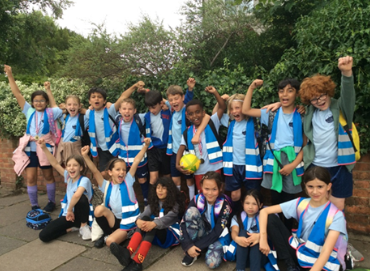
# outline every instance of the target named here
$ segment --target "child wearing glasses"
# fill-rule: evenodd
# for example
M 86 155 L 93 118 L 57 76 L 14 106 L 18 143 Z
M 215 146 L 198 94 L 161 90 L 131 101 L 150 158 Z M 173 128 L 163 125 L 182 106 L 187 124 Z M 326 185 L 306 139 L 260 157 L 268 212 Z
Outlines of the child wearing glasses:
M 62 116 L 62 110 L 58 108 L 50 89 L 50 83 L 45 81 L 44 85 L 47 92 L 40 90 L 36 91 L 31 94 L 31 105 L 26 101 L 19 89 L 13 77 L 11 66 L 4 65 L 4 70 L 8 77 L 10 86 L 13 94 L 26 117 L 27 123 L 27 127 L 25 135 L 19 141 L 19 146 L 14 153 L 13 158 L 15 162 L 15 171 L 19 176 L 26 169 L 27 190 L 32 207 L 32 209 L 39 209 L 37 194 L 37 168 L 40 167 L 42 171 L 44 179 L 46 180 L 46 185 L 49 203 L 45 206 L 44 211 L 51 212 L 55 209 L 55 180 L 53 174 L 53 169 L 41 148 L 35 143 L 40 139 L 44 139 L 46 146 L 51 153 L 54 154 L 56 145 L 55 140 L 51 133 L 51 129 L 55 121 Z M 49 103 L 51 108 L 48 108 Z

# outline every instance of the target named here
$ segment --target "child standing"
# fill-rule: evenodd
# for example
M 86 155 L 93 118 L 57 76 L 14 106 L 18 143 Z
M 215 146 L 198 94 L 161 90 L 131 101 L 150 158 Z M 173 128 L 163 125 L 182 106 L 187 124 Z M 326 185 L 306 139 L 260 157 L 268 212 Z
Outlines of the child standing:
M 265 208 L 261 210 L 259 218 L 260 228 L 260 251 L 266 255 L 270 252 L 270 248 L 267 242 L 267 236 L 271 239 L 279 258 L 285 260 L 288 271 L 294 271 L 299 270 L 299 267 L 318 271 L 324 269 L 330 271 L 339 270 L 341 265 L 344 271 L 345 269 L 344 256 L 346 252 L 347 244 L 347 238 L 346 223 L 343 212 L 337 208 L 334 204 L 329 201 L 330 191 L 332 186 L 330 174 L 327 169 L 320 167 L 313 167 L 308 169 L 303 177 L 303 181 L 306 191 L 310 198 L 299 198 L 291 201 Z M 275 215 L 274 213 L 281 213 L 288 218 L 295 218 L 298 222 L 298 230 L 292 235 Z
M 85 170 L 85 164 L 83 158 L 79 155 L 71 155 L 66 161 L 66 169 L 63 169 L 52 154 L 51 154 L 46 145 L 44 139 L 40 139 L 38 143 L 44 152 L 51 164 L 58 173 L 64 176 L 64 180 L 67 185 L 66 192 L 66 200 L 64 208 L 62 208 L 61 216 L 58 218 L 53 220 L 40 232 L 39 237 L 43 242 L 48 242 L 57 238 L 71 231 L 71 227 L 79 227 L 81 236 L 83 240 L 87 240 L 91 239 L 91 231 L 88 222 L 90 210 L 90 206 L 89 203 L 92 197 L 92 186 L 90 180 L 86 177 L 82 176 L 82 174 Z
M 221 174 L 211 171 L 206 173 L 201 181 L 202 193 L 197 195 L 194 199 L 190 201 L 188 208 L 185 213 L 180 225 L 180 240 L 182 248 L 186 254 L 182 261 L 182 265 L 187 266 L 191 266 L 197 259 L 201 252 L 206 252 L 205 259 L 207 266 L 213 269 L 218 267 L 221 263 L 223 259 L 223 246 L 229 245 L 230 237 L 228 231 L 228 226 L 230 222 L 231 207 L 228 198 L 221 192 L 222 182 Z
M 127 238 L 127 231 L 136 228 L 135 222 L 140 213 L 138 203 L 134 192 L 133 185 L 135 181 L 135 175 L 137 167 L 142 159 L 150 143 L 150 139 L 144 139 L 145 144 L 135 158 L 130 169 L 126 175 L 126 164 L 124 160 L 117 158 L 110 160 L 107 167 L 107 172 L 111 178 L 110 181 L 104 179 L 102 175 L 88 156 L 89 150 L 88 146 L 83 147 L 81 150 L 82 155 L 87 165 L 92 172 L 99 186 L 100 190 L 104 193 L 105 197 L 104 205 L 99 205 L 95 208 L 94 213 L 96 221 L 104 233 L 102 237 L 95 242 L 94 246 L 97 248 L 102 248 L 105 244 L 108 246 L 114 242 L 119 244 Z
M 26 169 L 27 186 L 27 190 L 32 207 L 32 209 L 39 209 L 37 194 L 37 167 L 41 168 L 46 185 L 49 203 L 44 207 L 44 212 L 52 212 L 55 208 L 55 181 L 52 168 L 43 151 L 36 145 L 36 141 L 43 138 L 51 152 L 55 152 L 55 140 L 51 133 L 51 127 L 62 114 L 62 110 L 58 108 L 50 90 L 50 83 L 45 81 L 46 93 L 40 90 L 32 93 L 31 98 L 31 104 L 25 101 L 14 79 L 10 65 L 4 65 L 4 70 L 7 75 L 11 89 L 18 103 L 26 117 L 27 125 L 27 129 L 25 135 L 19 140 L 20 144 L 14 153 L 13 158 L 15 165 L 14 169 L 19 176 Z M 47 108 L 49 101 L 52 108 Z
M 118 128 L 115 123 L 115 118 L 119 109 L 122 100 L 129 97 L 135 89 L 141 89 L 145 84 L 141 80 L 125 91 L 124 91 L 118 100 L 108 108 L 106 106 L 106 98 L 107 96 L 106 91 L 100 88 L 93 88 L 88 91 L 89 103 L 93 109 L 92 110 L 88 109 L 86 112 L 85 117 L 89 125 L 89 134 L 91 142 L 90 151 L 93 157 L 99 156 L 99 169 L 102 173 L 106 168 L 107 164 L 114 156 L 109 152 L 109 148 L 115 143 L 118 138 L 118 134 L 117 130 Z
M 179 244 L 179 221 L 184 211 L 184 202 L 180 193 L 173 182 L 169 177 L 160 177 L 154 185 L 149 198 L 149 204 L 136 221 L 137 228 L 126 249 L 113 242 L 110 247 L 111 252 L 119 261 L 123 266 L 127 266 L 122 270 L 137 271 L 142 270 L 142 264 L 152 244 L 165 248 Z M 131 255 L 138 249 L 132 261 Z
M 88 127 L 88 121 L 84 119 L 84 115 L 80 116 L 81 105 L 79 96 L 73 95 L 68 95 L 65 100 L 65 108 L 67 112 L 64 122 L 62 132 L 62 136 L 61 141 L 58 146 L 58 150 L 56 158 L 59 164 L 65 164 L 68 157 L 72 155 L 80 155 L 81 145 L 81 137 L 83 134 L 82 128 L 80 122 L 81 117 L 84 121 L 84 127 Z
M 135 117 L 136 111 L 136 106 L 135 101 L 131 98 L 127 98 L 122 101 L 120 106 L 119 111 L 121 118 L 118 125 L 119 129 L 118 130 L 119 137 L 109 150 L 112 154 L 114 156 L 124 160 L 126 163 L 126 168 L 128 172 L 131 167 L 136 156 L 139 152 L 143 146 L 144 138 L 139 126 L 134 118 L 136 117 L 140 118 L 140 122 L 143 123 L 144 121 L 144 114 L 140 114 Z M 146 152 L 136 169 L 136 176 L 141 187 L 145 205 L 147 204 L 148 195 L 149 187 L 149 183 L 147 179 L 148 172 L 147 161 L 147 157 Z
M 200 143 L 198 144 L 200 156 L 199 158 L 203 159 L 204 163 L 202 163 L 194 174 L 197 190 L 201 192 L 201 187 L 200 182 L 204 174 L 208 171 L 215 171 L 222 175 L 222 152 L 218 140 L 218 132 L 220 125 L 220 120 L 226 108 L 225 102 L 214 87 L 208 86 L 205 91 L 214 95 L 219 105 L 217 112 L 211 116 L 211 118 L 204 131 L 201 132 L 200 137 Z M 205 113 L 202 102 L 198 100 L 193 100 L 188 102 L 186 108 L 186 117 L 192 124 L 183 133 L 180 146 L 177 153 L 176 164 L 176 169 L 184 174 L 190 174 L 180 166 L 180 160 L 186 148 L 191 154 L 196 154 L 195 145 L 191 142 L 194 136 L 202 122 L 205 116 Z
M 231 225 L 231 233 L 232 239 L 237 244 L 236 249 L 236 271 L 244 271 L 247 266 L 249 266 L 251 271 L 260 271 L 266 259 L 259 249 L 259 240 L 260 236 L 259 231 L 259 224 L 258 219 L 259 212 L 263 205 L 262 200 L 262 195 L 259 190 L 254 189 L 246 191 L 246 194 L 242 200 L 242 207 L 240 212 L 232 218 Z
M 235 208 L 235 212 L 240 205 L 239 202 L 241 195 L 241 187 L 244 186 L 246 190 L 253 189 L 260 189 L 262 174 L 262 165 L 259 153 L 258 144 L 255 137 L 254 122 L 253 118 L 249 118 L 242 113 L 243 102 L 245 97 L 243 94 L 235 94 L 230 97 L 228 95 L 222 97 L 227 100 L 227 114 L 224 114 L 221 120 L 221 124 L 226 127 L 228 127 L 227 138 L 223 146 L 223 161 L 225 180 L 225 191 L 231 191 L 231 198 L 234 203 Z M 218 104 L 214 107 L 218 109 Z
M 177 153 L 179 149 L 183 132 L 184 132 L 187 126 L 186 123 L 184 96 L 183 91 L 181 87 L 176 85 L 171 85 L 167 90 L 167 94 L 168 102 L 166 102 L 170 109 L 173 113 L 171 119 L 169 129 L 169 134 L 167 148 L 167 155 L 171 155 L 171 176 L 178 189 L 181 190 L 181 173 L 176 166 L 177 165 L 176 160 Z M 191 200 L 195 193 L 194 181 L 192 175 L 184 175 L 187 180 L 187 184 L 189 191 L 189 199 Z M 192 92 L 196 82 L 192 77 L 187 80 L 188 90 L 190 92 Z M 203 131 L 208 121 L 203 123 L 198 130 L 199 135 L 202 130 Z
M 345 118 L 350 130 L 352 125 L 355 102 L 355 93 L 352 72 L 353 58 L 348 56 L 338 59 L 338 67 L 342 72 L 341 96 L 338 100 L 333 98 L 335 90 L 335 84 L 328 76 L 316 75 L 306 79 L 302 82 L 300 95 L 302 102 L 308 105 L 304 121 L 304 131 L 310 144 L 305 145 L 303 158 L 305 169 L 312 165 L 324 167 L 328 169 L 332 177 L 332 193 L 329 200 L 336 205 L 339 209 L 344 209 L 345 199 L 352 196 L 353 185 L 352 172 L 355 162 L 355 156 L 352 144 L 347 134 L 339 122 L 339 114 L 342 113 Z
M 296 198 L 296 194 L 302 192 L 301 183 L 301 177 L 303 174 L 303 165 L 302 161 L 303 155 L 303 137 L 302 118 L 296 109 L 295 100 L 298 94 L 299 86 L 299 82 L 294 79 L 286 79 L 280 82 L 278 86 L 278 93 L 281 105 L 275 115 L 272 113 L 267 113 L 265 109 L 257 109 L 251 108 L 252 95 L 255 89 L 263 84 L 262 80 L 257 79 L 252 82 L 249 88 L 244 100 L 242 112 L 248 116 L 257 117 L 261 117 L 261 123 L 271 128 L 268 142 L 266 142 L 266 153 L 263 160 L 263 180 L 261 185 L 271 191 L 271 196 L 272 204 L 279 204 Z M 289 230 L 292 228 L 292 220 L 285 223 Z

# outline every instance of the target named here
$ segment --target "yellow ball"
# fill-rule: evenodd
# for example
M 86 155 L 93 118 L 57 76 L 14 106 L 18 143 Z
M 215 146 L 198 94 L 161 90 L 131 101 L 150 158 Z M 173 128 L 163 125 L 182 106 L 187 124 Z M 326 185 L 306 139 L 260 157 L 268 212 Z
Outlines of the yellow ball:
M 180 164 L 184 169 L 189 171 L 193 173 L 197 170 L 198 170 L 199 166 L 200 166 L 201 162 L 196 156 L 197 155 L 191 154 L 187 154 L 183 156 L 180 161 Z

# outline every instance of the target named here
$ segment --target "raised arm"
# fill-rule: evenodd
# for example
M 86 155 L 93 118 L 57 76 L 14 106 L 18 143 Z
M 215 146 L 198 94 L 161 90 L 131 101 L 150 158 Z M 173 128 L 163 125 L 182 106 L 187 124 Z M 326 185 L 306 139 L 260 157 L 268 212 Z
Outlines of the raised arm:
M 260 109 L 255 109 L 251 107 L 253 92 L 257 87 L 262 86 L 263 82 L 263 80 L 257 79 L 252 82 L 252 83 L 249 87 L 243 103 L 242 112 L 244 114 L 253 117 L 259 117 L 261 116 L 261 112 Z
M 219 119 L 221 119 L 226 109 L 226 104 L 224 100 L 225 99 L 222 99 L 217 90 L 212 86 L 209 86 L 205 88 L 205 91 L 214 95 L 218 104 L 217 114 Z
M 145 85 L 146 84 L 142 81 L 139 81 L 133 85 L 129 88 L 123 92 L 119 98 L 114 104 L 116 111 L 118 111 L 121 103 L 124 99 L 129 98 L 134 91 L 137 90 L 141 90 Z
M 216 103 L 212 111 L 212 115 L 216 113 L 217 112 L 219 107 L 218 104 L 219 103 Z M 226 104 L 226 102 L 229 98 L 229 95 L 228 94 L 224 94 L 220 97 L 225 101 Z
M 90 148 L 89 146 L 83 146 L 81 150 L 82 157 L 83 157 L 87 166 L 91 171 L 93 174 L 93 175 L 99 186 L 100 187 L 102 187 L 104 180 L 103 176 L 102 175 L 98 169 L 96 167 L 94 163 L 93 163 L 88 155 Z
M 341 96 L 339 100 L 340 104 L 340 108 L 348 124 L 349 128 L 351 128 L 352 124 L 355 106 L 355 97 L 354 82 L 352 74 L 353 58 L 349 56 L 338 58 L 338 68 L 342 71 L 341 88 Z
M 282 212 L 280 205 L 275 205 L 265 208 L 263 208 L 260 212 L 259 219 L 260 235 L 260 239 L 259 244 L 260 242 L 260 251 L 267 256 L 270 251 L 270 248 L 267 241 L 267 228 L 268 216 L 269 214 L 280 213 Z
M 149 138 L 145 138 L 144 141 L 145 144 L 144 145 L 140 151 L 135 157 L 129 172 L 132 175 L 130 176 L 135 176 L 136 171 L 138 166 L 140 162 L 143 158 L 151 142 L 151 139 Z
M 52 108 L 58 107 L 56 103 L 50 87 L 50 82 L 46 81 L 45 83 L 44 81 L 44 86 L 49 99 L 49 103 Z
M 58 163 L 56 159 L 50 152 L 47 148 L 44 139 L 39 139 L 37 143 L 41 148 L 45 154 L 52 167 L 61 175 L 64 176 L 64 171 L 65 171 L 62 166 Z
M 22 110 L 23 110 L 25 103 L 26 102 L 19 89 L 17 85 L 13 76 L 11 67 L 7 65 L 4 65 L 4 71 L 6 74 L 8 78 L 10 87 L 11 87 L 12 92 L 16 99 L 18 103 Z

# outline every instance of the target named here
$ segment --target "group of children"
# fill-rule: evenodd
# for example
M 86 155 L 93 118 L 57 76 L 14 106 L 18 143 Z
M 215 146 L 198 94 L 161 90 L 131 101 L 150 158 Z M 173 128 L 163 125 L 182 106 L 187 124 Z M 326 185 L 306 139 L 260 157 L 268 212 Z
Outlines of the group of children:
M 68 96 L 65 102 L 66 116 L 62 117 L 62 111 L 54 102 L 49 83 L 45 83 L 46 92 L 38 90 L 31 95 L 31 105 L 25 101 L 14 80 L 10 67 L 5 65 L 4 69 L 8 76 L 11 89 L 27 119 L 27 131 L 14 155 L 16 173 L 26 170 L 27 188 L 33 210 L 38 208 L 36 179 L 38 166 L 46 179 L 49 202 L 44 210 L 50 212 L 55 209 L 55 183 L 52 172 L 52 166 L 64 177 L 67 189 L 60 217 L 49 224 L 40 234 L 40 239 L 46 243 L 78 227 L 83 240 L 90 239 L 89 217 L 92 192 L 91 182 L 84 176 L 85 166 L 89 168 L 104 195 L 103 203 L 94 209 L 95 220 L 104 233 L 93 245 L 98 248 L 107 245 L 126 270 L 142 270 L 142 264 L 152 244 L 165 248 L 180 244 L 185 252 L 182 265 L 191 266 L 201 253 L 205 253 L 206 264 L 212 269 L 218 267 L 223 260 L 236 260 L 238 270 L 243 270 L 248 266 L 254 271 L 261 268 L 278 270 L 272 247 L 276 250 L 279 259 L 285 260 L 288 270 L 293 271 L 305 268 L 332 270 L 346 269 L 344 258 L 347 246 L 346 224 L 343 213 L 345 198 L 352 196 L 352 171 L 355 161 L 355 154 L 348 135 L 339 122 L 339 113 L 343 114 L 350 127 L 352 123 L 355 99 L 352 71 L 353 59 L 348 56 L 338 59 L 338 67 L 342 73 L 341 96 L 338 100 L 333 98 L 335 85 L 329 76 L 316 75 L 305 79 L 301 84 L 295 79 L 282 80 L 277 87 L 280 102 L 263 109 L 251 108 L 253 91 L 264 83 L 258 79 L 252 82 L 246 94 L 220 95 L 211 85 L 204 90 L 214 96 L 217 102 L 211 117 L 206 114 L 201 101 L 193 99 L 194 79 L 190 77 L 187 82 L 188 89 L 185 96 L 180 86 L 172 85 L 167 90 L 167 101 L 159 91 L 145 89 L 141 80 L 126 90 L 114 104 L 106 104 L 106 92 L 99 88 L 91 88 L 88 93 L 90 108 L 82 115 L 79 97 Z M 193 175 L 179 164 L 185 151 L 195 154 L 203 162 Z M 268 139 L 265 143 L 266 152 L 261 159 L 255 118 L 260 118 L 260 124 L 268 127 Z M 130 96 L 136 90 L 144 94 L 148 112 L 137 115 L 135 102 Z M 52 131 L 53 124 L 58 118 L 63 120 L 62 138 L 57 150 Z M 133 188 L 135 176 L 140 184 L 146 207 L 141 214 Z M 270 190 L 273 207 L 263 208 L 260 186 Z M 187 181 L 189 201 L 180 193 L 182 174 Z M 296 104 L 298 95 L 307 106 L 303 115 L 299 113 Z M 220 140 L 219 129 L 221 125 L 228 128 L 225 143 Z M 309 198 L 298 198 L 297 194 L 302 192 L 301 180 Z M 89 146 L 82 146 L 81 141 L 87 132 L 90 140 Z M 298 230 L 291 236 L 293 219 L 298 220 Z M 120 244 L 133 233 L 127 248 Z M 99 158 L 98 169 L 88 154 Z M 230 192 L 231 200 L 223 190 Z

